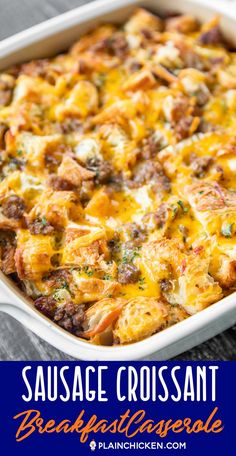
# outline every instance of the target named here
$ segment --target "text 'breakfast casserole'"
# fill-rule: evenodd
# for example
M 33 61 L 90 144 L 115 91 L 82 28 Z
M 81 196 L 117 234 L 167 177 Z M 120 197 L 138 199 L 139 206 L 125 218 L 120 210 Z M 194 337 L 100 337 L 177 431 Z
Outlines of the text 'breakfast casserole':
M 172 15 L 159 17 L 139 8 L 122 27 L 102 25 L 80 39 L 69 52 L 50 59 L 36 60 L 11 68 L 0 75 L 0 254 L 2 271 L 13 278 L 26 295 L 32 299 L 36 308 L 63 328 L 96 344 L 125 344 L 143 339 L 201 310 L 235 290 L 236 276 L 236 54 L 221 35 L 218 16 L 202 26 L 191 15 Z

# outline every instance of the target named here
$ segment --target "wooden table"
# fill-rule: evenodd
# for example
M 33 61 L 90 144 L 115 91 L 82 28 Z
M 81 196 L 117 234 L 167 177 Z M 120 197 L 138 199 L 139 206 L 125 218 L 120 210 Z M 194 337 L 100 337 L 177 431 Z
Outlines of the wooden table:
M 28 27 L 75 7 L 89 2 L 82 0 L 0 0 L 0 40 Z M 20 324 L 12 318 L 4 314 L 1 314 L 0 323 L 0 360 L 57 360 L 70 359 L 64 353 L 57 350 L 26 329 Z M 227 360 L 236 360 L 236 326 L 227 331 L 199 346 L 179 356 L 178 359 L 185 360 L 212 360 L 216 359 Z M 148 358 L 155 359 L 155 356 Z

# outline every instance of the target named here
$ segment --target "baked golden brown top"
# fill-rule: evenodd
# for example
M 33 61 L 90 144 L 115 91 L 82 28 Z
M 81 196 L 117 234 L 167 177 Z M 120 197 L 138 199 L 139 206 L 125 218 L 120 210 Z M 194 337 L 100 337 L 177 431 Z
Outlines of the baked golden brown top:
M 0 212 L 1 270 L 14 278 L 28 296 L 34 300 L 36 308 L 67 330 L 96 344 L 123 344 L 138 341 L 203 309 L 234 290 L 236 279 L 236 250 L 235 243 L 236 221 L 236 55 L 224 41 L 219 28 L 219 17 L 202 26 L 190 15 L 159 18 L 139 8 L 122 27 L 103 25 L 80 39 L 69 52 L 50 59 L 38 60 L 17 66 L 0 75 L 0 137 L 1 159 Z

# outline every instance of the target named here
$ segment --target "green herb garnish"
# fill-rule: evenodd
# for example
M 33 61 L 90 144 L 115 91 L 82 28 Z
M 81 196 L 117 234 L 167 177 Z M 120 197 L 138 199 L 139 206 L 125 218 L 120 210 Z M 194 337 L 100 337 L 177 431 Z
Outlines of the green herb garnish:
M 110 274 L 106 274 L 103 276 L 103 280 L 112 280 L 112 276 Z
M 90 266 L 85 266 L 83 269 L 86 274 L 90 277 L 93 276 L 94 272 L 93 270 L 88 267 Z
M 41 222 L 43 226 L 46 226 L 47 224 L 47 220 L 45 216 L 44 215 L 41 219 Z
M 176 216 L 178 211 L 178 207 L 177 206 L 173 206 L 171 207 L 172 211 L 172 219 L 174 220 Z
M 233 233 L 233 225 L 235 224 L 231 223 L 226 225 L 221 228 L 221 234 L 225 237 L 227 238 L 231 238 Z
M 64 281 L 61 283 L 61 288 L 66 289 L 66 290 L 70 291 L 70 288 L 68 282 L 66 280 L 62 280 Z
M 122 263 L 131 263 L 136 259 L 134 258 L 140 257 L 140 255 L 139 251 L 141 247 L 137 247 L 136 249 L 132 250 L 128 251 L 130 250 L 125 251 L 122 258 Z
M 177 203 L 180 207 L 184 213 L 187 213 L 189 209 L 185 206 L 184 205 L 183 201 L 179 200 L 178 202 L 177 200 Z
M 143 291 L 145 288 L 145 278 L 142 277 L 138 280 L 139 286 L 138 288 Z

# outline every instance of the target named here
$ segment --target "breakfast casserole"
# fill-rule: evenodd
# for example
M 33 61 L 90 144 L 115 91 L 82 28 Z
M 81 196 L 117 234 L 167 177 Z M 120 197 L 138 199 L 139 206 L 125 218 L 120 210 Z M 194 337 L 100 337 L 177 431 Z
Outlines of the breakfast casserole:
M 171 14 L 159 17 L 143 9 L 137 9 L 123 26 L 104 24 L 79 39 L 68 52 L 52 58 L 32 61 L 15 66 L 0 74 L 0 258 L 1 270 L 12 278 L 39 311 L 66 330 L 95 344 L 106 345 L 126 344 L 141 340 L 198 312 L 236 290 L 236 266 L 236 53 L 220 32 L 219 16 L 202 25 L 191 15 Z

